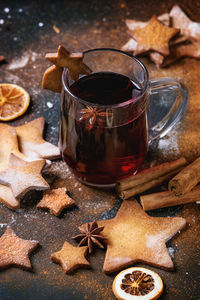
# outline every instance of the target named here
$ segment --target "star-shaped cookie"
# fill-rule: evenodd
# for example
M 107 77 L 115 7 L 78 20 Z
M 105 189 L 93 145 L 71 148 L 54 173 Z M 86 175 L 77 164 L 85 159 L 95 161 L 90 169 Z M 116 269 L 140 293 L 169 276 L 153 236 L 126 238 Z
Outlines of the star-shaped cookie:
M 187 37 L 192 40 L 196 41 L 200 41 L 200 23 L 195 22 L 191 21 L 183 11 L 178 5 L 174 5 L 169 14 L 172 20 L 172 26 L 176 28 L 180 29 L 181 34 Z
M 107 238 L 107 250 L 104 263 L 103 270 L 106 273 L 111 273 L 138 262 L 145 263 L 156 267 L 160 267 L 169 270 L 173 269 L 173 263 L 170 257 L 165 243 L 187 224 L 184 218 L 178 217 L 152 217 L 146 214 L 136 200 L 125 200 L 122 204 L 115 218 L 108 220 L 98 221 L 98 226 L 104 226 L 104 229 L 101 234 Z
M 47 53 L 45 57 L 46 59 L 52 63 L 53 63 L 53 66 L 49 67 L 45 72 L 43 76 L 42 83 L 42 88 L 44 89 L 48 89 L 54 92 L 61 92 L 62 84 L 62 74 L 63 68 L 68 68 L 70 77 L 75 81 L 79 79 L 79 75 L 82 74 L 90 74 L 91 72 L 90 68 L 85 64 L 83 62 L 84 54 L 82 53 L 72 53 L 70 52 L 62 46 L 60 45 L 58 49 L 57 53 Z
M 78 53 L 71 53 L 66 49 L 63 46 L 59 45 L 57 53 L 50 53 L 46 54 L 45 58 L 52 63 L 58 67 L 65 68 L 65 67 L 69 69 L 69 73 L 72 79 L 76 81 L 77 80 L 78 80 L 80 74 L 89 74 L 91 71 L 89 67 L 85 64 L 84 65 L 83 60 L 84 56 L 82 52 Z
M 46 191 L 45 190 L 42 200 L 37 204 L 37 208 L 47 208 L 51 211 L 49 212 L 55 215 L 55 216 L 59 216 L 63 209 L 66 208 L 73 207 L 71 206 L 75 205 L 75 201 L 66 194 L 66 188 L 56 188 L 58 189 L 54 189 Z
M 49 188 L 48 184 L 44 179 L 41 174 L 43 168 L 45 164 L 45 160 L 38 160 L 30 162 L 27 162 L 19 158 L 13 154 L 11 154 L 10 157 L 8 166 L 9 167 L 4 170 L 0 172 L 0 183 L 6 185 L 10 186 L 12 189 L 13 194 L 14 198 L 21 197 L 28 191 L 32 189 L 44 190 Z
M 174 37 L 179 31 L 179 29 L 169 27 L 164 25 L 158 20 L 156 16 L 152 16 L 150 20 L 147 24 L 147 25 L 141 28 L 137 28 L 133 30 L 129 30 L 130 35 L 137 41 L 137 46 L 134 55 L 136 55 L 147 52 L 151 50 L 156 51 L 164 55 L 169 55 L 169 42 L 173 36 Z
M 45 141 L 43 138 L 44 122 L 45 122 L 43 117 L 42 117 L 35 119 L 23 125 L 16 127 L 15 127 L 17 134 L 18 139 L 21 152 L 28 157 L 37 159 L 35 158 L 54 159 L 60 157 L 60 152 L 57 146 Z
M 0 239 L 0 269 L 9 268 L 7 267 L 13 266 L 20 267 L 27 270 L 31 270 L 32 268 L 31 263 L 29 259 L 29 254 L 36 249 L 39 244 L 39 242 L 38 241 L 30 240 L 26 240 L 19 238 L 11 228 L 7 228 L 7 229 Z
M 73 246 L 67 242 L 65 242 L 61 250 L 52 254 L 51 257 L 52 261 L 56 263 L 59 263 L 67 274 L 72 272 L 73 271 L 78 268 L 85 267 L 89 267 L 90 265 L 90 263 L 86 260 L 85 256 L 87 252 L 88 248 L 87 246 L 79 247 L 75 247 Z

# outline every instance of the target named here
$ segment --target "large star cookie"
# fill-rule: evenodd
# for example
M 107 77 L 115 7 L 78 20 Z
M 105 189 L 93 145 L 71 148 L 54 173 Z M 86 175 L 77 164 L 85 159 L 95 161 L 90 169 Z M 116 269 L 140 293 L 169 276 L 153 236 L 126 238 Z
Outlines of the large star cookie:
M 59 216 L 63 209 L 66 208 L 73 207 L 71 206 L 75 205 L 75 201 L 66 194 L 66 188 L 56 188 L 58 189 L 54 189 L 46 191 L 45 190 L 42 200 L 37 204 L 37 208 L 48 208 L 52 214 L 56 215 L 54 216 Z
M 51 257 L 52 261 L 61 265 L 65 272 L 65 273 L 69 273 L 73 271 L 78 268 L 85 267 L 89 267 L 90 265 L 90 263 L 86 260 L 85 256 L 87 252 L 88 248 L 87 246 L 81 247 L 75 247 L 70 244 L 67 242 L 65 242 L 61 250 L 52 254 Z
M 164 55 L 169 55 L 169 42 L 173 36 L 174 37 L 179 31 L 179 29 L 169 27 L 164 25 L 158 20 L 156 16 L 152 16 L 150 20 L 147 24 L 147 25 L 141 28 L 137 28 L 128 32 L 132 35 L 131 36 L 137 41 L 136 51 L 135 49 L 134 55 L 136 55 L 147 52 L 151 50 L 156 51 Z
M 52 159 L 60 157 L 60 153 L 58 147 L 50 143 L 45 141 L 43 138 L 44 122 L 45 122 L 43 117 L 42 117 L 35 119 L 23 125 L 16 127 L 15 127 L 19 141 L 20 149 L 22 153 L 31 158 L 37 158 Z
M 20 267 L 27 270 L 31 270 L 32 268 L 31 263 L 29 259 L 29 255 L 32 251 L 36 249 L 39 244 L 39 242 L 38 241 L 30 240 L 24 240 L 18 237 L 15 233 L 11 228 L 8 228 L 2 236 L 1 235 L 0 242 L 0 269 L 2 269 L 7 268 L 11 266 L 15 266 Z
M 45 160 L 40 160 L 29 162 L 27 162 L 19 158 L 13 154 L 11 154 L 10 157 L 9 161 L 8 168 L 0 172 L 0 183 L 6 185 L 10 186 L 12 189 L 13 194 L 14 198 L 21 197 L 28 191 L 32 189 L 44 190 L 49 188 L 48 184 L 44 179 L 41 174 L 43 168 L 45 164 Z
M 156 267 L 160 267 L 169 270 L 173 269 L 173 263 L 170 257 L 165 243 L 187 224 L 184 218 L 178 217 L 152 217 L 146 214 L 136 200 L 123 201 L 123 202 L 115 218 L 103 221 L 98 221 L 98 226 L 105 226 L 102 235 L 107 238 L 107 250 L 104 263 L 103 270 L 106 273 L 112 273 L 132 264 L 139 262 L 145 263 Z

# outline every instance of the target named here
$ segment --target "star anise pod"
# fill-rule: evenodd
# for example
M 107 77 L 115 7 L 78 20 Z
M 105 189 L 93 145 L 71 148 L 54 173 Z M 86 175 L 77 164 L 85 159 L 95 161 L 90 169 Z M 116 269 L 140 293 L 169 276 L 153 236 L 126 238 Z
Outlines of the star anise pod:
M 112 114 L 113 113 L 104 111 L 101 109 L 97 109 L 96 107 L 94 108 L 90 106 L 86 106 L 86 108 L 80 110 L 81 117 L 80 115 L 79 121 L 86 120 L 87 124 L 87 129 L 90 130 L 92 129 L 96 121 L 98 125 L 98 126 L 102 127 L 103 123 L 103 119 L 105 119 L 107 115 L 108 116 L 112 116 Z
M 81 247 L 79 246 L 87 245 L 89 249 L 89 253 L 91 253 L 93 249 L 93 244 L 97 245 L 100 248 L 104 248 L 104 246 L 102 243 L 106 238 L 101 235 L 100 232 L 105 228 L 103 227 L 98 227 L 98 225 L 96 221 L 91 222 L 93 223 L 88 223 L 83 225 L 79 227 L 81 234 L 72 237 L 72 239 L 80 241 L 78 246 Z

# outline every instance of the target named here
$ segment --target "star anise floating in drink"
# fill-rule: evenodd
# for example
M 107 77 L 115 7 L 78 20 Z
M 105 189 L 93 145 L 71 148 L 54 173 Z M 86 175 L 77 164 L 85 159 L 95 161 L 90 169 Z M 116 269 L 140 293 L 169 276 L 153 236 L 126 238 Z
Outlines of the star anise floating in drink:
M 103 126 L 103 119 L 105 119 L 107 117 L 111 117 L 113 113 L 104 111 L 101 109 L 97 109 L 96 107 L 94 108 L 90 106 L 86 106 L 86 108 L 80 110 L 80 116 L 79 121 L 85 120 L 86 122 L 86 128 L 89 130 L 91 130 L 96 122 L 100 128 L 101 127 Z
M 89 249 L 89 253 L 91 253 L 93 249 L 93 246 L 94 244 L 103 249 L 104 247 L 104 245 L 102 243 L 106 238 L 101 235 L 100 232 L 105 228 L 103 227 L 98 227 L 98 225 L 96 221 L 91 222 L 93 223 L 88 223 L 83 225 L 79 227 L 81 234 L 72 237 L 72 239 L 80 241 L 78 246 L 80 247 L 86 245 L 87 245 Z

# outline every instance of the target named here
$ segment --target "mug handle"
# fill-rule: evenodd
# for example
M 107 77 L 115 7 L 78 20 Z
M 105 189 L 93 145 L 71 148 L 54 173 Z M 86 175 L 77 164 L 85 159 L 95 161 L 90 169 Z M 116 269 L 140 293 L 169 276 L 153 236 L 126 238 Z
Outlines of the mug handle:
M 180 120 L 187 106 L 188 100 L 188 93 L 187 89 L 184 84 L 177 80 L 173 78 L 164 77 L 164 78 L 150 80 L 149 85 L 149 138 L 149 144 L 157 138 L 161 138 L 170 131 L 175 124 Z

